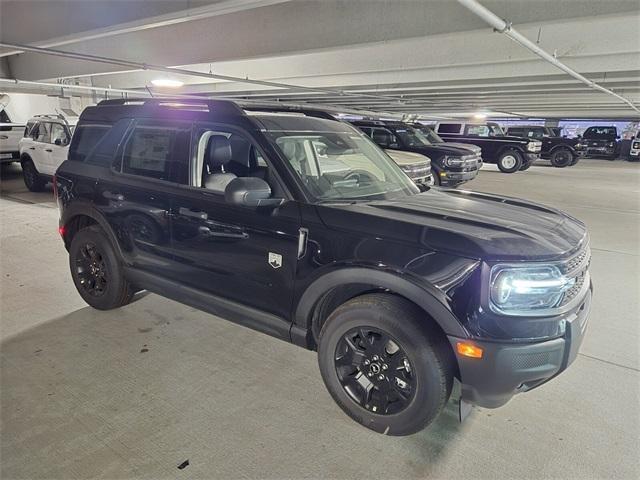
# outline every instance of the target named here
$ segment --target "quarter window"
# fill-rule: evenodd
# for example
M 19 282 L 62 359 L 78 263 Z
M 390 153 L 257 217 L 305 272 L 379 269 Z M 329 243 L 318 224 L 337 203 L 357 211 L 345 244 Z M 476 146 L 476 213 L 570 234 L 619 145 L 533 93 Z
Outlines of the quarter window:
M 448 133 L 459 134 L 461 129 L 461 124 L 459 123 L 440 123 L 438 126 L 438 133 Z
M 165 126 L 153 126 L 141 125 L 134 129 L 125 146 L 122 159 L 122 172 L 125 173 L 181 183 L 188 183 L 188 164 L 190 137 L 190 128 L 173 128 Z

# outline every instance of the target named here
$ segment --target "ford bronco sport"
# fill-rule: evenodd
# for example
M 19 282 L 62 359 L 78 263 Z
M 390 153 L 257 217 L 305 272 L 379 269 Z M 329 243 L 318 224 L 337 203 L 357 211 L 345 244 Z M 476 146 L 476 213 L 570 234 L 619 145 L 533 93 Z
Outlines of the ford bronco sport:
M 420 189 L 366 136 L 347 123 L 300 115 L 251 112 L 230 101 L 156 100 L 108 100 L 83 111 L 66 160 L 56 172 L 55 189 L 60 212 L 60 234 L 69 254 L 70 273 L 82 298 L 92 307 L 105 310 L 125 306 L 136 292 L 145 289 L 317 352 L 319 367 L 326 386 L 338 405 L 356 421 L 377 432 L 401 436 L 422 430 L 438 415 L 449 398 L 455 377 L 461 382 L 460 411 L 466 413 L 472 404 L 495 409 L 517 394 L 537 387 L 563 372 L 575 359 L 585 331 L 591 299 L 588 234 L 583 224 L 560 211 L 514 198 L 424 186 Z

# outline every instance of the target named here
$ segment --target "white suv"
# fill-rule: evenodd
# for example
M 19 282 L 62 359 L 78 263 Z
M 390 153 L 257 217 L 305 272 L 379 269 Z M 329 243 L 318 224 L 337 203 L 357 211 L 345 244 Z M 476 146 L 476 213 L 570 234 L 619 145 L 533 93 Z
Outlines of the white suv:
M 75 125 L 69 123 L 62 115 L 37 115 L 28 121 L 24 132 L 24 136 L 20 141 L 20 158 L 25 184 L 30 191 L 41 191 L 45 185 L 52 177 L 60 164 L 66 160 L 72 133 Z

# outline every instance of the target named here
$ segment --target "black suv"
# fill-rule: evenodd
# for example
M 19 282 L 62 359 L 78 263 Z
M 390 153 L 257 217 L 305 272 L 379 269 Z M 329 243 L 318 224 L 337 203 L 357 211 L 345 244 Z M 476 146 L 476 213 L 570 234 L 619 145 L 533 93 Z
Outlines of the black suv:
M 467 149 L 447 145 L 431 143 L 424 134 L 412 126 L 402 122 L 392 121 L 364 120 L 350 122 L 368 136 L 380 147 L 386 149 L 413 152 L 428 156 L 431 160 L 432 173 L 435 185 L 454 187 L 474 179 L 477 175 L 483 161 L 480 156 Z
M 479 146 L 482 150 L 482 158 L 485 163 L 495 163 L 503 173 L 513 173 L 519 170 L 526 170 L 540 157 L 541 145 L 540 140 L 530 140 L 526 138 L 510 136 L 506 136 L 499 125 L 493 122 L 479 123 L 472 123 L 449 121 L 445 122 L 439 122 L 433 126 L 433 130 L 447 142 L 468 143 Z
M 56 171 L 55 189 L 61 215 L 59 231 L 69 254 L 71 276 L 81 296 L 91 306 L 104 310 L 125 306 L 139 290 L 146 289 L 317 352 L 321 374 L 330 393 L 344 411 L 362 425 L 384 434 L 403 435 L 421 430 L 437 416 L 449 398 L 454 377 L 462 382 L 461 412 L 473 404 L 491 408 L 505 404 L 514 394 L 535 388 L 562 372 L 576 357 L 586 327 L 591 297 L 588 236 L 584 224 L 565 214 L 538 204 L 494 195 L 428 187 L 422 192 L 375 144 L 349 124 L 301 115 L 248 113 L 235 103 L 222 101 L 154 100 L 108 100 L 83 111 L 71 143 L 68 160 Z
M 586 129 L 580 138 L 583 145 L 586 150 L 586 155 L 606 158 L 610 160 L 614 160 L 618 157 L 619 151 L 619 145 L 618 141 L 619 137 L 616 126 L 591 126 Z
M 536 139 L 542 141 L 541 154 L 541 158 L 550 160 L 552 165 L 560 168 L 575 165 L 586 152 L 585 148 L 579 139 L 570 139 L 556 134 L 556 132 L 549 127 L 533 125 L 519 125 L 507 128 L 507 135 L 521 137 Z

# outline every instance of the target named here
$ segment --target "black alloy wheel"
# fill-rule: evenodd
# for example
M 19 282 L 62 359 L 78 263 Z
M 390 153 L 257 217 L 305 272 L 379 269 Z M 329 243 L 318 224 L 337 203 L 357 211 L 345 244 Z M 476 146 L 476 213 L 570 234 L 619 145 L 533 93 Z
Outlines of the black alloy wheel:
M 44 181 L 35 167 L 31 159 L 27 159 L 22 162 L 23 177 L 25 185 L 29 191 L 35 192 L 39 192 L 43 190 L 45 185 Z
M 343 335 L 336 348 L 335 357 L 336 372 L 340 383 L 351 399 L 363 408 L 379 415 L 387 415 L 399 413 L 407 407 L 414 396 L 416 380 L 408 357 L 397 341 L 388 334 L 376 328 L 363 326 L 351 330 Z
M 108 278 L 107 269 L 103 255 L 95 244 L 91 242 L 86 242 L 80 247 L 79 251 L 80 255 L 76 259 L 76 273 L 80 284 L 86 293 L 94 297 L 98 297 L 103 296 L 107 288 Z
M 551 153 L 551 164 L 555 167 L 559 168 L 563 168 L 569 166 L 573 164 L 574 155 L 569 149 L 565 148 L 560 148 Z

